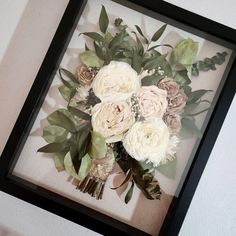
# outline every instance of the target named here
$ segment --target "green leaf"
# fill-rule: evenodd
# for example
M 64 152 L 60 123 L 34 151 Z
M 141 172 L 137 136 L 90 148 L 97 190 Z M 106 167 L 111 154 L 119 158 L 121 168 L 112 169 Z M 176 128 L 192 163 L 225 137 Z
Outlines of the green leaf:
M 80 53 L 79 58 L 80 56 L 80 61 L 84 64 L 89 67 L 102 67 L 104 63 L 103 60 L 102 60 L 97 56 L 95 52 L 91 51 L 87 51 Z
M 171 161 L 169 161 L 165 164 L 159 166 L 154 169 L 156 169 L 165 176 L 169 178 L 174 179 L 176 175 L 176 168 L 177 162 L 177 158 L 175 158 Z
M 53 159 L 54 160 L 54 164 L 58 172 L 63 171 L 65 169 L 64 164 L 64 158 L 66 154 L 66 152 L 58 152 L 60 153 L 55 153 L 55 155 Z
M 157 74 L 152 74 L 154 75 L 144 77 L 141 81 L 143 87 L 144 86 L 157 85 L 159 81 L 163 78 L 162 76 Z
M 62 73 L 63 74 L 73 82 L 73 83 L 78 84 L 79 84 L 79 82 L 75 75 L 73 74 L 69 71 L 63 68 L 60 68 L 59 71 L 61 77 L 62 77 Z
M 151 41 L 155 42 L 156 41 L 161 37 L 166 28 L 167 24 L 164 24 L 162 27 L 155 32 L 151 39 Z
M 157 45 L 153 46 L 146 51 L 150 51 L 158 47 L 169 47 L 173 49 L 173 47 L 169 44 L 159 44 L 161 45 Z
M 114 190 L 119 188 L 125 184 L 130 180 L 132 173 L 130 169 L 128 172 L 128 173 L 122 183 L 116 187 L 110 188 Z
M 79 170 L 78 175 L 79 180 L 81 181 L 88 175 L 91 165 L 92 161 L 89 155 L 87 154 L 82 158 Z
M 193 113 L 200 103 L 201 102 L 196 102 L 198 103 L 191 103 L 186 105 L 184 109 L 184 112 L 182 116 L 183 116 Z
M 199 73 L 199 71 L 203 71 L 216 70 L 216 65 L 220 65 L 224 63 L 225 62 L 225 58 L 228 54 L 226 52 L 220 53 L 218 52 L 216 55 L 211 58 L 205 58 L 202 62 L 201 60 L 194 64 L 193 67 L 194 65 L 192 72 L 194 75 L 194 72 L 196 77 Z
M 108 46 L 109 45 L 113 38 L 112 34 L 110 32 L 106 32 L 105 36 L 104 40 L 105 38 L 105 42 Z
M 138 32 L 143 38 L 145 43 L 148 44 L 149 42 L 147 38 L 143 33 L 141 29 L 138 25 L 135 25 L 136 28 Z
M 122 31 L 120 32 L 114 36 L 114 37 L 110 43 L 109 46 L 109 48 L 114 49 L 118 47 L 123 43 L 124 43 L 125 39 L 129 36 L 125 31 Z
M 133 180 L 130 188 L 127 193 L 125 197 L 125 201 L 126 205 L 131 199 L 133 194 L 134 185 L 134 182 Z
M 88 114 L 74 107 L 70 107 L 69 105 L 68 109 L 73 115 L 77 116 L 82 119 L 85 120 L 91 120 L 91 116 Z
M 134 48 L 138 55 L 143 56 L 144 50 L 143 44 L 142 43 L 138 37 L 136 33 L 137 32 L 133 32 L 135 35 L 136 39 L 136 43 L 135 48 Z
M 79 178 L 77 172 L 75 170 L 71 157 L 70 152 L 68 152 L 65 157 L 64 160 L 65 171 L 72 177 L 79 180 Z
M 177 72 L 174 78 L 175 81 L 182 87 L 183 87 L 190 84 L 191 82 L 191 81 L 187 75 L 186 71 L 180 71 L 178 72 Z
M 104 42 L 104 37 L 98 33 L 94 32 L 85 32 L 87 33 L 83 33 L 84 35 L 89 37 L 96 41 Z
M 59 143 L 65 141 L 66 138 L 68 134 L 68 131 L 65 129 L 64 128 L 52 125 L 51 126 L 45 127 L 43 131 L 43 138 L 44 138 L 46 142 L 51 143 Z
M 188 99 L 187 104 L 191 104 L 196 102 L 197 101 L 208 92 L 213 91 L 211 90 L 207 90 L 202 89 L 194 91 L 189 95 Z
M 56 153 L 64 151 L 69 149 L 68 142 L 65 142 L 61 143 L 50 143 L 44 146 L 37 150 L 37 152 L 48 153 Z
M 88 126 L 84 126 L 82 130 L 81 128 L 78 134 L 77 143 L 78 152 L 79 156 L 78 156 L 80 161 L 81 159 L 81 158 L 89 152 L 91 144 L 91 125 L 89 124 L 86 125 Z
M 107 58 L 108 57 L 109 57 L 108 53 L 109 53 L 107 49 L 104 45 L 105 44 L 99 44 L 101 43 L 94 42 L 94 46 L 96 54 L 101 60 L 105 61 Z
M 107 15 L 106 10 L 104 6 L 102 6 L 101 13 L 100 12 L 99 23 L 100 29 L 103 33 L 107 33 L 106 32 L 109 22 L 109 20 Z
M 132 68 L 139 74 L 141 70 L 142 58 L 138 53 L 134 53 L 132 60 Z
M 104 158 L 107 152 L 107 147 L 105 139 L 100 133 L 93 131 L 92 130 L 91 137 L 91 146 L 89 152 L 90 157 L 94 158 L 95 159 L 100 159 Z
M 153 59 L 146 61 L 146 62 L 143 68 L 144 70 L 148 70 L 157 69 L 159 70 L 159 67 L 162 71 L 163 69 L 164 74 L 162 75 L 171 77 L 172 75 L 172 70 L 170 65 L 167 60 L 166 61 L 165 55 L 161 55 L 161 56 L 154 57 Z
M 70 98 L 73 98 L 76 93 L 77 90 L 75 89 L 70 89 L 63 84 L 64 85 L 62 85 L 58 88 L 60 93 L 64 99 L 68 102 L 72 99 Z
M 193 41 L 192 39 L 188 38 L 189 39 L 185 39 L 179 42 L 176 47 L 172 50 L 172 52 L 170 56 L 170 61 L 171 65 L 177 69 L 182 66 L 183 67 L 193 64 L 196 58 L 198 50 L 198 43 Z
M 52 125 L 58 126 L 63 128 L 73 133 L 77 131 L 76 129 L 75 122 L 72 115 L 71 114 L 68 110 L 64 109 L 60 109 L 50 114 L 47 118 L 48 122 Z
M 193 119 L 190 119 L 186 117 L 185 117 L 181 119 L 182 128 L 180 134 L 181 137 L 185 139 L 189 138 L 198 137 L 200 138 L 202 136 L 201 132 L 196 125 Z

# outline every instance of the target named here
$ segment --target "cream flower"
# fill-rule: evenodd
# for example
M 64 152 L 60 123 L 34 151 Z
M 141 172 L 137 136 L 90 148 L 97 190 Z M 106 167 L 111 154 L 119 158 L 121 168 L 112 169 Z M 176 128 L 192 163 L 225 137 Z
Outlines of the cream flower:
M 123 140 L 123 145 L 129 155 L 139 161 L 143 161 L 152 162 L 154 166 L 157 166 L 163 162 L 170 155 L 174 155 L 177 144 L 176 139 L 177 137 L 173 139 L 170 135 L 168 128 L 164 122 L 161 118 L 150 118 L 146 120 L 141 122 L 136 122 L 129 130 Z
M 164 114 L 166 111 L 168 105 L 167 96 L 167 92 L 155 86 L 142 86 L 144 87 L 140 88 L 136 94 L 140 111 L 141 115 L 145 118 L 152 117 L 157 117 L 162 118 Z
M 106 140 L 107 143 L 111 143 L 121 141 L 124 135 L 132 125 L 133 124 L 135 120 L 134 115 L 131 111 L 130 105 L 126 102 L 125 101 L 121 101 L 119 102 L 105 102 L 95 105 L 92 111 L 92 126 L 94 131 L 98 132 L 103 135 Z
M 96 96 L 102 100 L 100 101 L 105 101 L 124 100 L 130 97 L 135 92 L 139 89 L 141 85 L 140 80 L 136 72 L 129 64 L 124 62 L 112 61 L 109 65 L 102 67 L 97 74 L 94 79 L 92 85 L 93 90 Z

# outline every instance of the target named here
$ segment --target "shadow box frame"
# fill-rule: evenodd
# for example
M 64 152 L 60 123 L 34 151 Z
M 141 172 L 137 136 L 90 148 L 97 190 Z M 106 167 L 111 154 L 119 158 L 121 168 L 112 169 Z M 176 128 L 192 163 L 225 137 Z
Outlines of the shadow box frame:
M 0 190 L 74 222 L 104 235 L 145 235 L 147 234 L 135 228 L 94 210 L 34 184 L 11 174 L 12 169 L 17 160 L 39 111 L 57 70 L 87 1 L 85 0 L 70 0 L 42 64 L 10 136 L 1 156 L 0 161 Z M 178 198 L 174 197 L 171 206 L 163 224 L 160 235 L 177 235 L 180 229 L 197 186 L 214 144 L 235 93 L 236 83 L 236 59 L 234 57 L 228 74 L 198 148 L 185 179 Z M 230 28 L 165 2 L 157 0 L 114 0 L 131 8 L 135 4 L 142 13 L 143 10 L 145 14 L 152 12 L 160 14 L 164 19 L 167 18 L 174 22 L 177 22 L 193 29 L 196 35 L 206 37 L 210 39 L 215 38 L 221 42 L 228 42 L 234 54 L 236 47 L 236 31 Z

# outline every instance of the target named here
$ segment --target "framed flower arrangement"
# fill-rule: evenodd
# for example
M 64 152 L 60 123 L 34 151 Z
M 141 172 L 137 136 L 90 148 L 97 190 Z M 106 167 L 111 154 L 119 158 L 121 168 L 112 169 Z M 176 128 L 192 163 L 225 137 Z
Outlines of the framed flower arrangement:
M 1 190 L 11 194 L 105 235 L 117 233 L 124 235 L 177 235 L 199 180 L 234 94 L 236 85 L 234 78 L 236 74 L 235 59 L 236 31 L 161 1 L 141 0 L 132 1 L 120 0 L 113 1 L 105 0 L 70 0 L 67 8 L 6 146 L 0 160 Z

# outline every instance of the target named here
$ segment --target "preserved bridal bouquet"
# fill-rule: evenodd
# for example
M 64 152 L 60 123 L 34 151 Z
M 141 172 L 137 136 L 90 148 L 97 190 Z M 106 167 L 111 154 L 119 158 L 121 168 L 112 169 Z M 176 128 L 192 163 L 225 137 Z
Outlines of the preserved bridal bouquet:
M 81 63 L 75 74 L 63 68 L 59 69 L 59 75 L 63 84 L 59 88 L 60 93 L 68 103 L 67 108 L 59 109 L 48 116 L 49 126 L 44 128 L 43 138 L 49 143 L 37 151 L 47 153 L 54 153 L 55 166 L 59 171 L 64 170 L 77 181 L 77 187 L 80 191 L 88 193 L 92 196 L 101 200 L 105 183 L 114 166 L 118 164 L 125 176 L 123 182 L 113 190 L 131 181 L 125 197 L 126 203 L 130 200 L 133 192 L 134 183 L 148 199 L 161 199 L 161 189 L 158 182 L 154 177 L 155 171 L 161 171 L 160 167 L 165 166 L 174 161 L 178 145 L 183 138 L 201 135 L 195 123 L 195 117 L 210 108 L 202 108 L 202 103 L 211 103 L 202 97 L 209 91 L 203 89 L 192 91 L 191 84 L 191 78 L 198 75 L 200 71 L 216 70 L 216 65 L 222 64 L 225 60 L 227 53 L 218 53 L 213 57 L 202 60 L 196 60 L 198 49 L 198 43 L 189 38 L 181 40 L 175 47 L 168 44 L 161 45 L 156 43 L 160 38 L 165 30 L 166 24 L 156 31 L 151 38 L 146 36 L 139 26 L 135 25 L 136 31 L 132 31 L 119 17 L 114 23 L 115 34 L 111 34 L 108 30 L 109 21 L 104 5 L 99 16 L 100 31 L 82 33 L 92 39 L 94 49 L 90 49 L 85 44 L 85 51 L 79 54 Z M 163 54 L 157 49 L 163 47 L 169 47 L 169 53 Z

